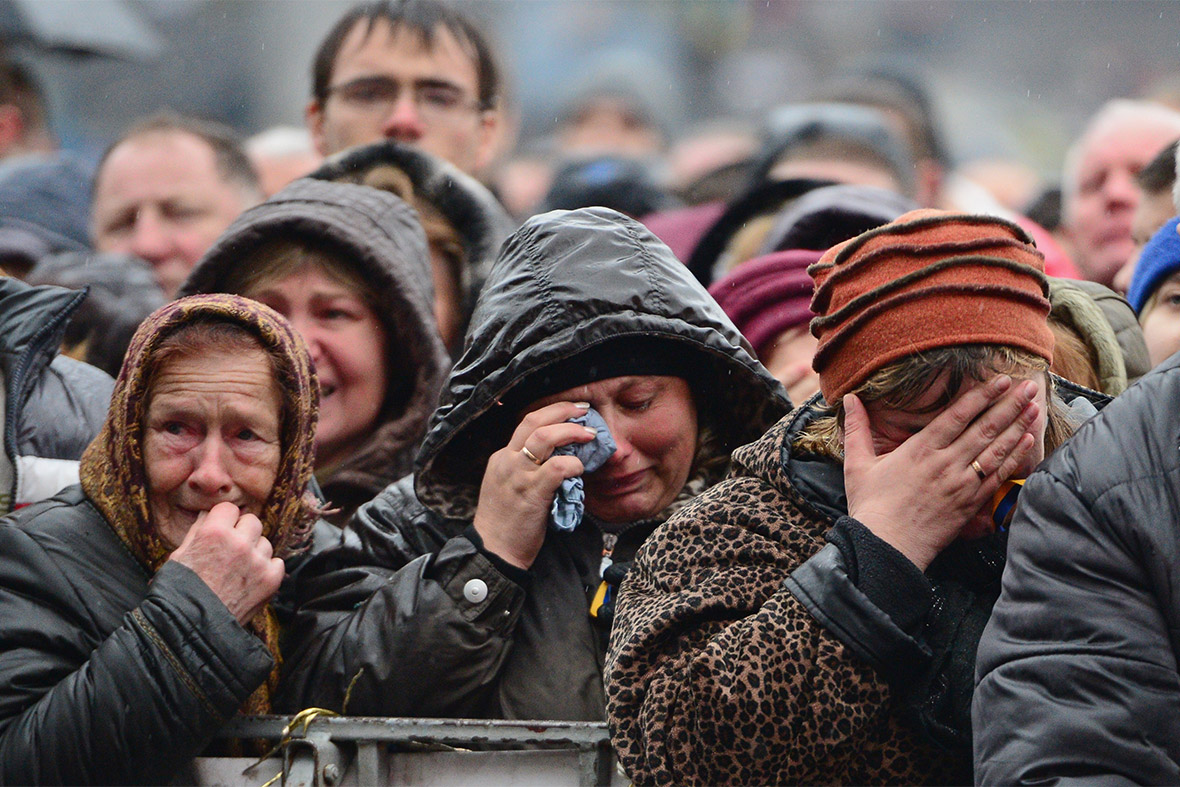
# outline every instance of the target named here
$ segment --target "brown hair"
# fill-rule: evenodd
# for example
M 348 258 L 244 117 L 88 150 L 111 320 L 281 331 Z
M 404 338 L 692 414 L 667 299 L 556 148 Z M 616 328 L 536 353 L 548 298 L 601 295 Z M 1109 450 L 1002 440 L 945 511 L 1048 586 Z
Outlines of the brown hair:
M 1046 456 L 1072 434 L 1073 429 L 1066 417 L 1062 405 L 1055 399 L 1048 361 L 1028 351 L 1002 345 L 975 344 L 941 347 L 913 354 L 880 369 L 851 390 L 863 403 L 878 402 L 891 408 L 904 409 L 910 407 L 927 392 L 936 378 L 946 372 L 947 376 L 945 391 L 936 401 L 923 408 L 920 412 L 937 412 L 948 406 L 956 398 L 967 379 L 982 382 L 996 374 L 1010 374 L 1016 377 L 1030 378 L 1037 373 L 1046 374 L 1049 402 L 1045 440 Z M 794 442 L 793 448 L 838 459 L 843 457 L 843 403 L 827 404 L 824 413 L 807 426 Z
M 321 106 L 327 101 L 335 60 L 346 37 L 359 24 L 366 24 L 366 36 L 371 33 L 378 20 L 383 20 L 394 29 L 406 29 L 414 33 L 428 47 L 432 47 L 440 30 L 449 31 L 471 58 L 476 71 L 479 107 L 485 110 L 494 108 L 499 98 L 500 86 L 499 71 L 487 39 L 472 21 L 445 3 L 434 0 L 380 0 L 358 4 L 350 9 L 331 29 L 316 51 L 312 69 L 312 96 Z
M 1054 356 L 1050 369 L 1055 374 L 1070 381 L 1094 390 L 1102 390 L 1102 383 L 1097 372 L 1098 362 L 1093 350 L 1071 326 L 1054 319 L 1049 319 L 1049 326 L 1055 337 Z

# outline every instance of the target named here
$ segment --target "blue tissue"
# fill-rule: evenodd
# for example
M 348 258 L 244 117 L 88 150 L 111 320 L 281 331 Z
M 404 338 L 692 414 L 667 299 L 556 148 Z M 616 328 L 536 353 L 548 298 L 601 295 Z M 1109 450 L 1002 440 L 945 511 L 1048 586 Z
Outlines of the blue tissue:
M 555 448 L 553 455 L 573 455 L 580 459 L 584 466 L 584 473 L 591 473 L 602 467 L 616 450 L 616 445 L 602 416 L 592 407 L 583 415 L 574 418 L 569 421 L 597 430 L 597 437 L 586 443 L 573 443 Z M 555 496 L 551 510 L 550 525 L 557 531 L 572 532 L 583 519 L 585 495 L 583 478 L 579 476 L 563 481 Z

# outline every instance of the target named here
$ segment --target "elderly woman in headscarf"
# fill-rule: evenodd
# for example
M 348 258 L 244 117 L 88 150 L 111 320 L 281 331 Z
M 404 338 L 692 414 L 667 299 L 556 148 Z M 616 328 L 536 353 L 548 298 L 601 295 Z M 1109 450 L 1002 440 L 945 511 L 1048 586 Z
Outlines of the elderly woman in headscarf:
M 926 210 L 911 212 L 832 248 L 809 270 L 816 283 L 812 326 L 821 391 L 753 443 L 734 452 L 734 472 L 648 538 L 621 590 L 605 678 L 615 747 L 624 769 L 638 783 L 971 783 L 970 706 L 976 645 L 998 594 L 1006 544 L 1006 518 L 1022 479 L 1072 432 L 1105 398 L 1050 375 L 1053 345 L 1042 257 L 1025 231 L 1002 219 Z
M 455 367 L 418 460 L 418 471 L 360 508 L 344 532 L 341 544 L 308 561 L 298 586 L 300 602 L 281 697 L 291 708 L 315 705 L 354 714 L 596 720 L 605 717 L 602 669 L 617 585 L 637 548 L 658 524 L 726 475 L 731 449 L 753 438 L 790 408 L 781 387 L 753 357 L 750 346 L 690 272 L 645 227 L 613 210 L 593 208 L 534 216 L 505 243 L 475 308 L 463 356 Z
M 79 485 L 15 513 L 0 524 L 0 783 L 131 783 L 171 781 L 234 713 L 269 713 L 279 665 L 277 624 L 269 603 L 284 577 L 284 559 L 306 543 L 319 506 L 306 489 L 312 470 L 318 389 L 305 346 L 284 320 L 267 307 L 236 296 L 212 295 L 181 299 L 151 314 L 132 338 L 103 429 L 82 456 Z

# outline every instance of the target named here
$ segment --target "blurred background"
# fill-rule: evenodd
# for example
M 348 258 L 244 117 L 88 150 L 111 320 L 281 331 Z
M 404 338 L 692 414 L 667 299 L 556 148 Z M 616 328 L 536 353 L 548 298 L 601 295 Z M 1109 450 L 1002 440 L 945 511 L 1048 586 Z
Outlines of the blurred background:
M 1180 95 L 1180 2 L 1048 2 L 839 0 L 471 0 L 459 5 L 485 23 L 501 53 L 521 148 L 552 131 L 564 106 L 586 81 L 623 72 L 673 139 L 715 116 L 758 122 L 771 108 L 802 97 L 818 82 L 867 65 L 883 65 L 911 73 L 926 83 L 955 162 L 1000 156 L 1015 159 L 1046 175 L 1058 173 L 1066 144 L 1087 117 L 1109 97 Z M 0 21 L 9 54 L 29 66 L 48 91 L 52 126 L 64 147 L 92 159 L 131 120 L 164 106 L 221 120 L 248 135 L 277 124 L 300 124 L 309 91 L 311 55 L 324 33 L 351 3 L 332 0 L 8 0 L 0 4 Z

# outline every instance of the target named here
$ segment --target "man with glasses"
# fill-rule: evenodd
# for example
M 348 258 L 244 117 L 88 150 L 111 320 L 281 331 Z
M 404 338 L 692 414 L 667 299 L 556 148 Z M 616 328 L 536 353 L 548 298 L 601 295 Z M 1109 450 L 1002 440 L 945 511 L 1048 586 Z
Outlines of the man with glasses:
M 313 96 L 306 109 L 307 123 L 318 151 L 326 156 L 354 146 L 388 139 L 413 144 L 478 177 L 493 159 L 501 127 L 498 72 L 486 40 L 469 20 L 437 0 L 383 0 L 355 6 L 334 26 L 319 47 L 313 65 Z

